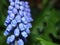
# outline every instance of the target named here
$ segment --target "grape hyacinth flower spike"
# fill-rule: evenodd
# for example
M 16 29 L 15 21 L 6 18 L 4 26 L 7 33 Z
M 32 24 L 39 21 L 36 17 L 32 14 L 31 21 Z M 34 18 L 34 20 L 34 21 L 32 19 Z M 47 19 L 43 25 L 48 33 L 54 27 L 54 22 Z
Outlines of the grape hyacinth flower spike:
M 24 45 L 25 40 L 23 39 L 26 39 L 30 33 L 30 28 L 32 28 L 31 22 L 34 20 L 32 19 L 30 11 L 31 11 L 29 5 L 30 4 L 26 1 L 14 0 L 9 0 L 10 4 L 8 8 L 8 15 L 4 23 L 5 26 L 7 27 L 4 33 L 4 36 L 8 36 L 7 41 L 6 39 L 7 43 L 7 44 L 11 45 L 15 45 L 15 41 L 17 41 L 18 44 L 16 45 Z

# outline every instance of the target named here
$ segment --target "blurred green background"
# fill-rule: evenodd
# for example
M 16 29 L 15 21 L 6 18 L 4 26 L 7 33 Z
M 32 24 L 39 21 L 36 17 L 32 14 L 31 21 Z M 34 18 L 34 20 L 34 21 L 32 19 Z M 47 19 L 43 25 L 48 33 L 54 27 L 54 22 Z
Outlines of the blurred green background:
M 31 9 L 31 13 L 34 20 L 32 24 L 32 26 L 33 26 L 31 30 L 31 34 L 29 35 L 27 44 L 25 45 L 60 45 L 60 4 L 59 6 L 60 2 L 59 0 L 26 0 L 29 1 Z M 6 38 L 3 34 L 3 33 L 6 28 L 4 25 L 4 22 L 7 16 L 7 12 L 9 4 L 8 0 L 0 0 L 0 45 L 7 45 L 6 42 Z

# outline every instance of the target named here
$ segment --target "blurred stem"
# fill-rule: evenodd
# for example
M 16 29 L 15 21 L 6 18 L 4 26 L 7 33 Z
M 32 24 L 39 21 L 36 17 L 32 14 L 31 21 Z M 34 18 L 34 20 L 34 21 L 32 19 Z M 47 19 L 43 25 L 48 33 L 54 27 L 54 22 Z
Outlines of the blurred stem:
M 16 39 L 15 41 L 15 45 L 18 45 Z

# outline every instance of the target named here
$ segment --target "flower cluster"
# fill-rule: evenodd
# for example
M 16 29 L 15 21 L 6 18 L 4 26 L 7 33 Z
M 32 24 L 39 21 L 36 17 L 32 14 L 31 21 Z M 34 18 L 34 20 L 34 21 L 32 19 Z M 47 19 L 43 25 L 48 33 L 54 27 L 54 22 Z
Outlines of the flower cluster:
M 4 33 L 5 36 L 8 36 L 7 41 L 8 44 L 13 45 L 14 45 L 14 42 L 17 41 L 18 43 L 18 45 L 24 45 L 24 40 L 22 40 L 27 38 L 29 33 L 30 33 L 30 30 L 28 29 L 32 28 L 32 26 L 30 22 L 34 21 L 33 20 L 31 17 L 29 3 L 27 1 L 23 1 L 15 0 L 9 0 L 10 4 L 10 6 L 8 8 L 8 15 L 4 23 L 5 26 L 7 27 Z

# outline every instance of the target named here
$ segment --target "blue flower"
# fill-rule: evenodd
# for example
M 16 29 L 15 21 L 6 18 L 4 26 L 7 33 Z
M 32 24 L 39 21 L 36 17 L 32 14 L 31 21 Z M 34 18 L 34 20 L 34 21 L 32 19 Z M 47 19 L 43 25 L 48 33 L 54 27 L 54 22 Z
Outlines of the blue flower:
M 15 7 L 12 6 L 9 6 L 8 9 L 11 10 Z
M 29 4 L 26 0 L 25 3 L 27 6 Z
M 12 43 L 15 39 L 15 37 L 16 36 L 12 35 L 7 38 L 7 42 L 8 44 Z
M 29 22 L 26 20 L 26 17 L 22 17 L 22 22 L 26 24 L 27 23 Z
M 24 25 L 25 24 L 21 23 L 19 24 L 19 28 L 21 31 L 25 30 Z
M 24 10 L 24 6 L 20 6 L 20 10 Z
M 18 45 L 24 45 L 24 43 L 22 39 L 19 39 L 18 41 Z
M 21 21 L 21 16 L 19 15 L 18 14 L 15 18 L 15 19 L 19 24 Z
M 7 38 L 7 44 L 14 45 L 14 43 L 17 39 L 18 45 L 24 45 L 24 43 L 25 42 L 24 39 L 27 39 L 28 35 L 30 34 L 30 28 L 32 28 L 32 25 L 31 22 L 33 21 L 32 17 L 31 17 L 31 13 L 30 13 L 32 11 L 30 10 L 29 3 L 26 1 L 24 2 L 24 1 L 19 1 L 19 0 L 9 0 L 10 3 L 10 6 L 8 7 L 8 15 L 4 23 L 5 26 L 6 26 L 6 29 L 4 33 L 5 36 L 8 36 L 8 38 Z M 23 39 L 23 38 L 25 38 Z
M 18 9 L 19 9 L 20 5 L 19 7 L 19 4 L 15 4 L 15 8 Z
M 17 38 L 20 34 L 20 32 L 18 26 L 14 31 L 14 34 Z
M 30 34 L 30 31 L 28 27 L 26 30 L 26 33 Z
M 32 28 L 32 27 L 31 23 L 27 23 L 25 26 L 26 30 L 28 28 Z
M 6 29 L 6 30 L 10 32 L 12 30 L 12 26 L 13 25 L 9 24 Z
M 9 45 L 10 41 L 10 37 L 7 38 L 7 42 Z
M 20 1 L 19 0 L 15 0 L 15 6 L 16 4 L 19 5 L 20 3 Z
M 8 10 L 8 14 L 11 14 L 13 12 L 10 10 Z
M 20 5 L 23 6 L 24 6 L 24 1 L 20 1 Z
M 5 23 L 9 23 L 10 21 L 10 17 L 8 15 L 5 21 Z
M 16 8 L 15 8 L 12 10 L 13 14 L 17 14 L 18 12 Z
M 19 10 L 19 14 L 22 18 L 23 14 L 23 11 L 21 10 Z
M 11 13 L 9 14 L 10 20 L 13 20 L 15 16 L 13 13 Z
M 24 31 L 20 34 L 25 38 L 29 37 L 28 36 L 28 34 Z
M 9 0 L 10 3 L 14 1 L 13 0 Z
M 17 23 L 16 20 L 12 20 L 11 25 L 14 27 L 16 27 Z
M 8 33 L 10 32 L 6 31 L 4 32 L 4 36 L 6 36 L 10 34 Z
M 11 35 L 10 38 L 10 42 L 13 42 L 15 40 L 15 36 L 13 35 Z
M 16 4 L 13 2 L 11 2 L 10 5 L 13 6 Z

